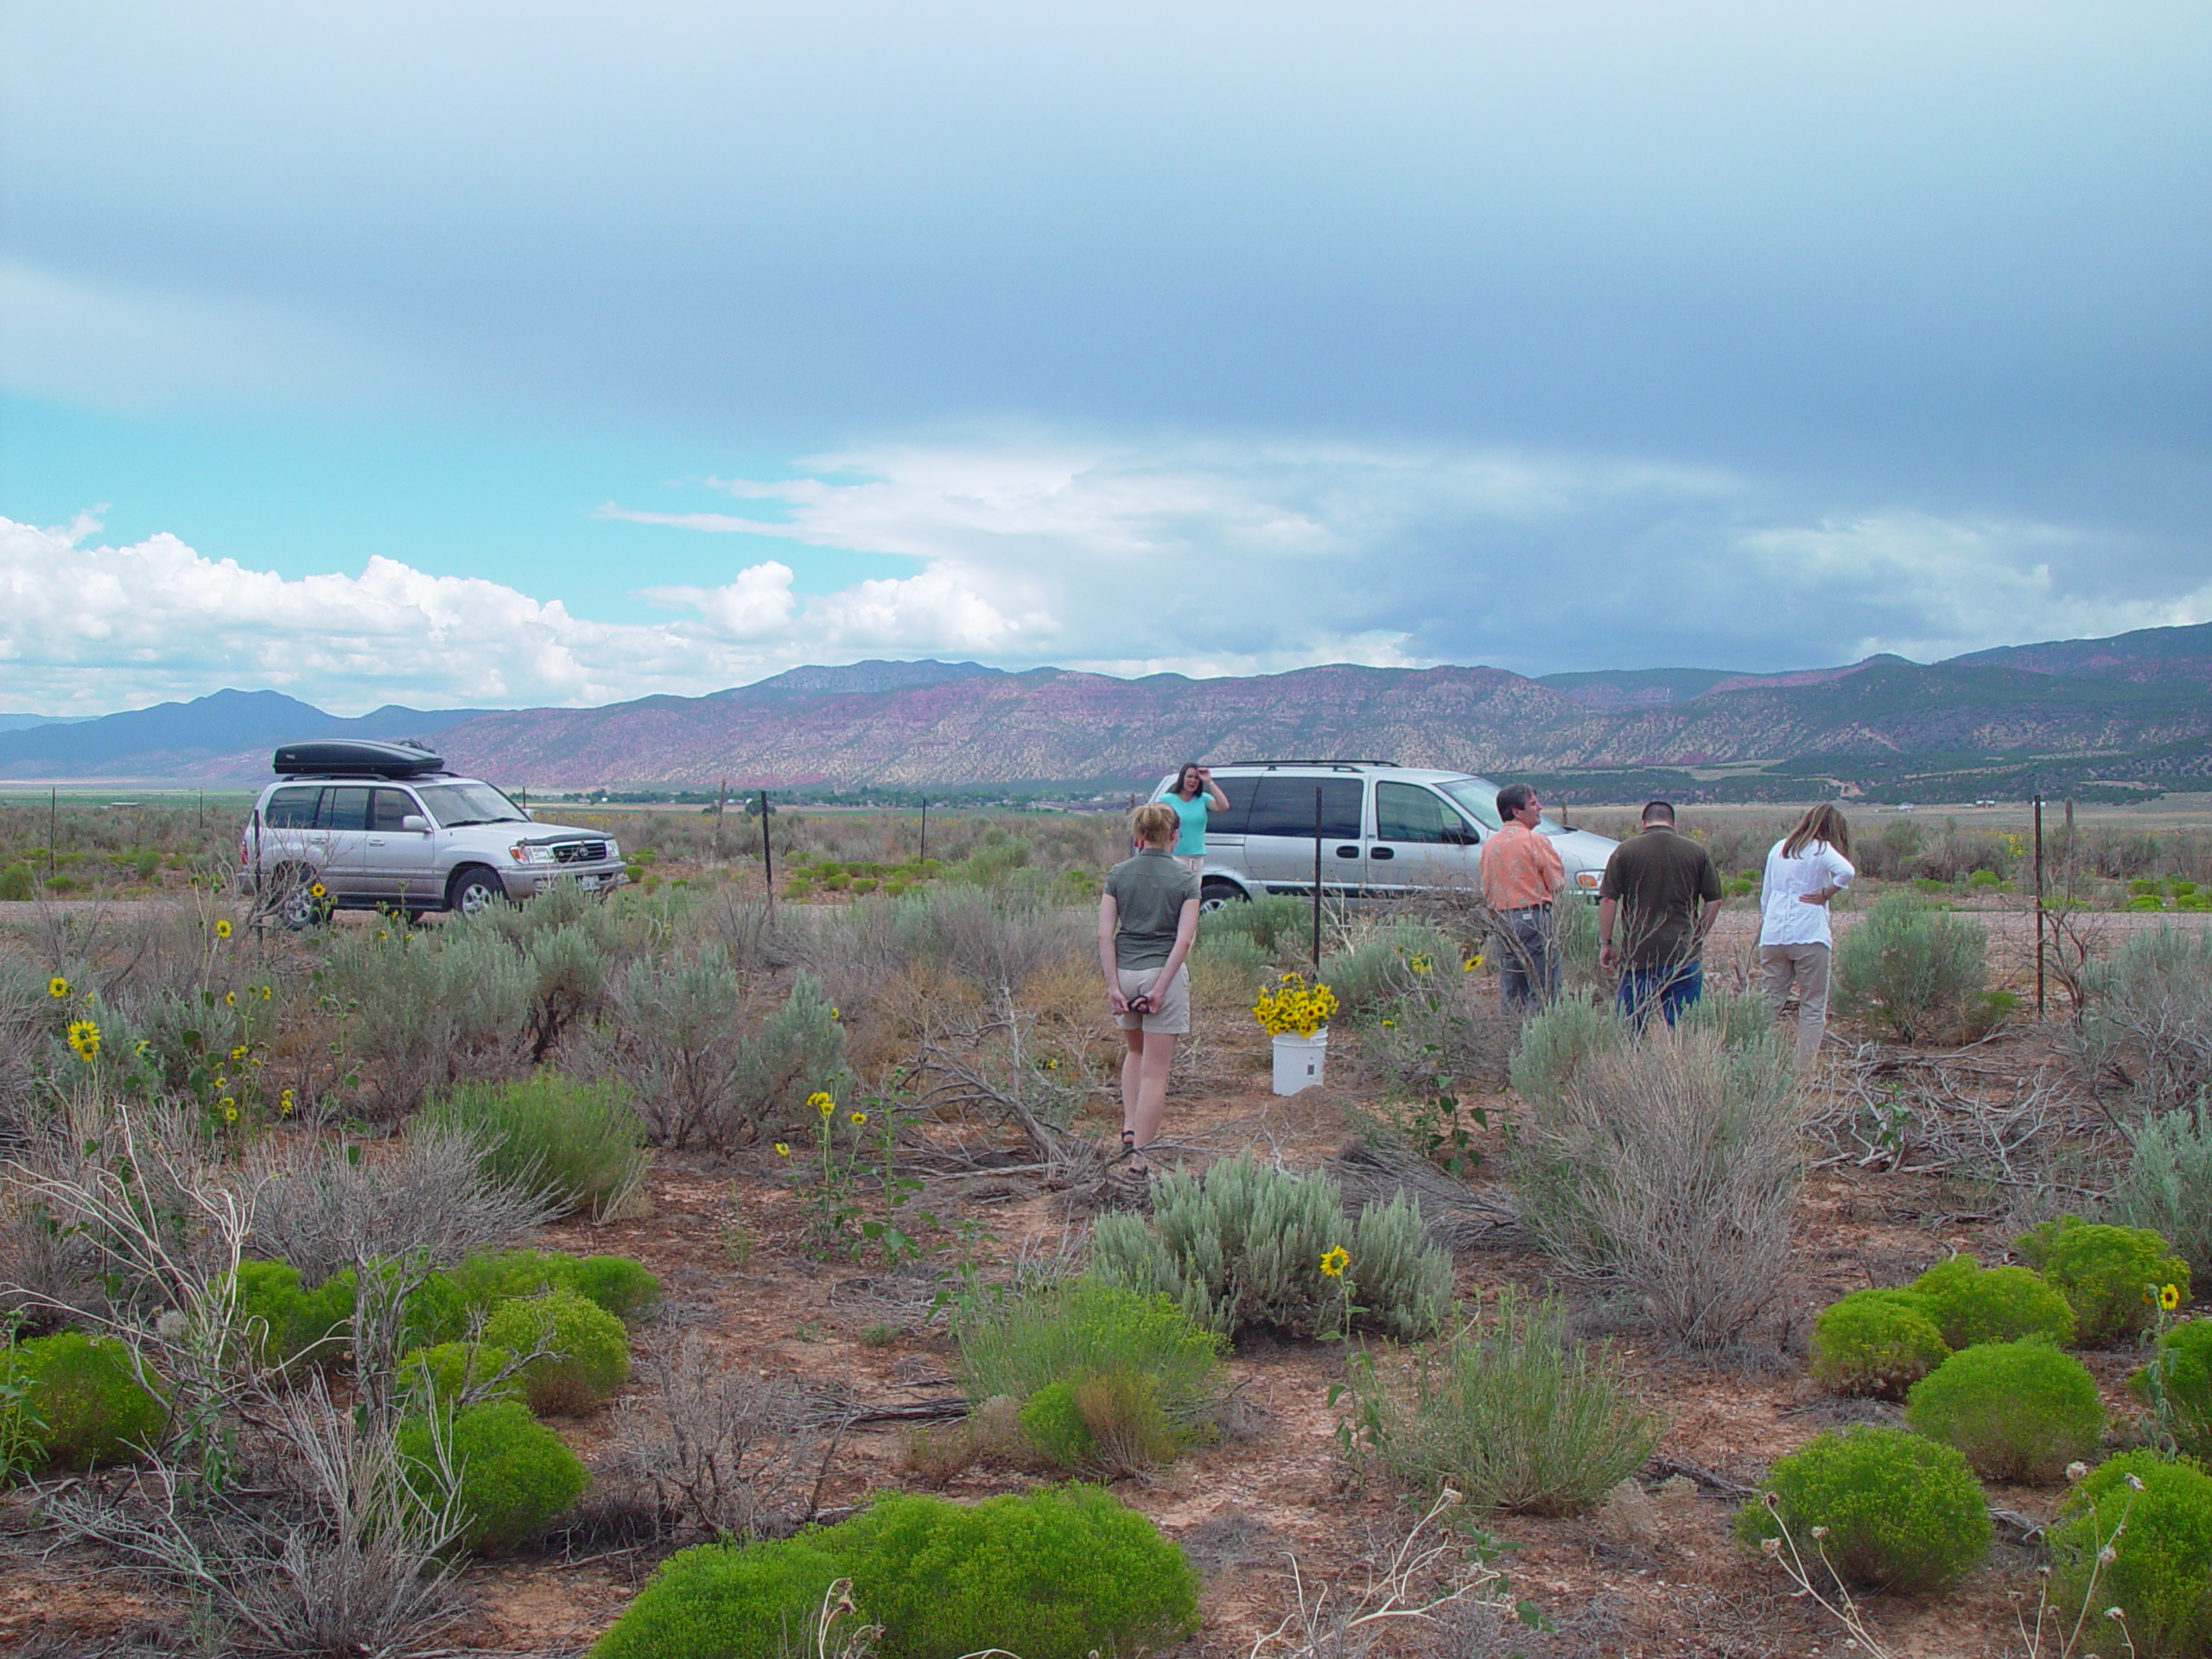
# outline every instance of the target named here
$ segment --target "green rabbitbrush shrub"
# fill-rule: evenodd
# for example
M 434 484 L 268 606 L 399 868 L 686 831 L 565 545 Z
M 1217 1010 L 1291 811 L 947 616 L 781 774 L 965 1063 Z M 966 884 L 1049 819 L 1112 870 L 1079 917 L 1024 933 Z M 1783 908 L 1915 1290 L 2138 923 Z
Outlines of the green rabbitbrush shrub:
M 541 1296 L 503 1303 L 484 1325 L 484 1340 L 516 1354 L 526 1354 L 543 1344 L 553 1351 L 527 1363 L 520 1374 L 531 1408 L 542 1414 L 579 1414 L 603 1406 L 629 1375 L 628 1337 L 620 1320 L 573 1291 L 554 1290 Z
M 1927 1300 L 1946 1342 L 1955 1351 L 1985 1344 L 2032 1338 L 2063 1347 L 2074 1341 L 2076 1323 L 2070 1304 L 2055 1287 L 2029 1268 L 2008 1265 L 1984 1270 L 1970 1256 L 1955 1255 L 1935 1265 L 1916 1280 L 1911 1289 Z
M 2048 1536 L 2055 1570 L 2051 1604 L 2064 1610 L 2089 1606 L 2093 1619 L 2108 1605 L 2123 1609 L 2128 1641 L 2141 1659 L 2196 1659 L 2212 1644 L 2212 1478 L 2192 1459 L 2170 1459 L 2147 1448 L 2121 1453 L 2099 1465 L 2071 1491 Z M 2115 1552 L 2113 1562 L 2101 1565 L 2098 1553 L 2108 1545 Z M 2116 1643 L 2102 1651 L 2126 1651 Z
M 1182 1438 L 1163 1408 L 1153 1378 L 1116 1369 L 1058 1380 L 1038 1390 L 1020 1409 L 1018 1421 L 1030 1444 L 1059 1468 L 1088 1479 L 1112 1479 L 1157 1467 L 1172 1460 L 1180 1448 Z
M 467 1525 L 454 1548 L 489 1554 L 508 1549 L 529 1537 L 580 1497 L 590 1479 L 582 1465 L 554 1433 L 537 1421 L 519 1402 L 504 1401 L 464 1409 L 449 1419 L 448 1452 L 450 1465 L 459 1471 L 459 1498 Z M 429 1503 L 440 1502 L 432 1423 L 419 1416 L 401 1422 L 397 1446 L 410 1470 L 410 1481 Z
M 1361 1443 L 1400 1478 L 1427 1490 L 1449 1484 L 1475 1505 L 1547 1516 L 1587 1511 L 1646 1460 L 1664 1423 L 1637 1402 L 1610 1351 L 1574 1343 L 1566 1333 L 1562 1304 L 1554 1296 L 1527 1306 L 1510 1289 L 1500 1293 L 1490 1325 L 1473 1325 L 1416 1357 L 1409 1388 L 1400 1389 L 1383 1382 L 1369 1354 L 1355 1355 L 1350 1376 Z
M 521 1082 L 461 1084 L 432 1102 L 419 1120 L 426 1128 L 445 1126 L 474 1134 L 484 1148 L 480 1160 L 486 1173 L 505 1184 L 545 1197 L 563 1214 L 582 1211 L 599 1219 L 628 1199 L 641 1182 L 651 1155 L 628 1092 L 618 1081 L 586 1084 L 550 1071 L 540 1071 Z
M 1340 1186 L 1325 1171 L 1295 1175 L 1241 1155 L 1197 1175 L 1179 1173 L 1158 1182 L 1151 1220 L 1128 1214 L 1102 1215 L 1093 1230 L 1091 1272 L 1097 1279 L 1146 1294 L 1167 1294 L 1194 1321 L 1229 1337 L 1260 1326 L 1302 1338 L 1341 1332 L 1347 1323 L 1402 1338 L 1417 1338 L 1436 1331 L 1448 1306 L 1452 1278 L 1450 1257 L 1423 1242 L 1419 1205 L 1402 1192 L 1387 1205 L 1369 1205 L 1354 1224 L 1343 1219 Z M 1341 1277 L 1323 1272 L 1323 1259 L 1341 1247 L 1349 1257 Z
M 705 1546 L 673 1556 L 592 1649 L 592 1659 L 777 1659 L 810 1652 L 811 1624 L 830 1582 L 849 1576 L 861 1615 L 884 1626 L 880 1659 L 950 1659 L 996 1647 L 1030 1659 L 1129 1659 L 1169 1648 L 1198 1629 L 1196 1576 L 1180 1552 L 1143 1516 L 1097 1488 L 1072 1484 L 964 1505 L 914 1494 L 886 1494 L 855 1519 L 782 1542 Z M 809 1638 L 787 1646 L 791 1632 Z
M 1983 1478 L 2050 1484 L 2059 1479 L 2067 1465 L 2092 1453 L 2102 1436 L 2107 1418 L 2094 1379 L 2079 1361 L 2038 1340 L 1978 1344 L 1958 1351 L 1910 1389 L 1907 1408 L 1907 1423 L 1923 1434 L 1956 1447 Z
M 166 1405 L 143 1377 L 131 1350 L 118 1338 L 71 1331 L 30 1340 L 0 1352 L 0 1382 L 22 1387 L 21 1407 L 29 1421 L 23 1426 L 42 1454 L 35 1466 L 73 1471 L 136 1460 L 160 1436 L 168 1418 Z
M 1803 1560 L 1815 1571 L 1823 1555 L 1836 1575 L 1853 1586 L 1916 1593 L 1948 1589 L 1984 1558 L 1990 1546 L 1991 1527 L 1983 1491 L 1960 1452 L 1901 1429 L 1861 1425 L 1840 1433 L 1821 1433 L 1802 1449 L 1776 1460 L 1770 1472 L 1767 1492 L 1739 1510 L 1734 1527 L 1738 1540 L 1753 1549 L 1786 1527 Z M 1812 1535 L 1815 1526 L 1828 1529 L 1818 1541 Z
M 2085 1223 L 2069 1214 L 2045 1222 L 2018 1236 L 2014 1247 L 2066 1300 L 2075 1313 L 2078 1342 L 2088 1346 L 2107 1345 L 2139 1334 L 2151 1320 L 2161 1287 L 2174 1284 L 2185 1304 L 2190 1293 L 2188 1265 L 2169 1254 L 2164 1239 L 2145 1230 Z
M 601 1255 L 577 1258 L 558 1251 L 512 1250 L 473 1254 L 448 1272 L 433 1273 L 409 1301 L 409 1331 L 414 1341 L 427 1344 L 466 1338 L 473 1320 L 507 1301 L 536 1296 L 555 1288 L 580 1294 L 619 1319 L 627 1321 L 658 1299 L 659 1281 L 639 1263 L 622 1256 Z
M 524 1397 L 525 1384 L 518 1372 L 499 1376 L 512 1357 L 507 1350 L 493 1345 L 453 1342 L 413 1350 L 402 1360 L 398 1376 L 400 1389 L 412 1398 L 416 1410 L 426 1412 L 435 1408 L 451 1410 L 461 1404 L 463 1393 L 474 1389 L 478 1396 L 470 1404 Z
M 1815 1381 L 1832 1392 L 1897 1399 L 1948 1357 L 1950 1351 L 1936 1322 L 1936 1309 L 1929 1298 L 1911 1290 L 1870 1289 L 1851 1293 L 1828 1306 L 1817 1319 L 1810 1344 L 1810 1371 Z
M 302 1274 L 284 1262 L 241 1261 L 234 1273 L 236 1310 L 260 1364 L 288 1371 L 337 1366 L 348 1355 L 356 1296 L 355 1275 L 350 1268 L 336 1274 L 311 1289 L 302 1287 Z

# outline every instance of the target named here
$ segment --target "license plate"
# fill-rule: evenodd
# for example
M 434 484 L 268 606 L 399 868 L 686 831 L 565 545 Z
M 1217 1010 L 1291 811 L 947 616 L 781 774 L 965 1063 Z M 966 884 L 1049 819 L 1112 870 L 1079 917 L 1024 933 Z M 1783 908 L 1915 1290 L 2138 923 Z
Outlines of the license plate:
M 602 878 L 595 874 L 579 877 L 581 886 L 586 890 L 596 890 L 601 884 Z

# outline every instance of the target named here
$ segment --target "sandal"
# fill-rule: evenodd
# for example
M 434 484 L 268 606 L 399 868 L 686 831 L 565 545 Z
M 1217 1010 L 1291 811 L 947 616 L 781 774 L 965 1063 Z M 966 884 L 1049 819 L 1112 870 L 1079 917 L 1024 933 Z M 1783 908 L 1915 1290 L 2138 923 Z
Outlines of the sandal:
M 1125 1160 L 1133 1157 L 1136 1151 L 1136 1146 L 1134 1129 L 1125 1128 L 1121 1133 L 1121 1150 L 1120 1158 Z

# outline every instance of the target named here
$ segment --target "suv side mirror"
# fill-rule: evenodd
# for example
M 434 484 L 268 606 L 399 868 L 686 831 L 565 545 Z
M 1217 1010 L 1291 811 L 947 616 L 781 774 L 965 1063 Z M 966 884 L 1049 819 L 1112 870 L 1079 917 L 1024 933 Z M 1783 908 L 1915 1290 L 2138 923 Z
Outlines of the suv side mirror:
M 427 833 L 432 827 L 428 818 L 419 814 L 410 814 L 404 816 L 399 825 L 403 831 Z

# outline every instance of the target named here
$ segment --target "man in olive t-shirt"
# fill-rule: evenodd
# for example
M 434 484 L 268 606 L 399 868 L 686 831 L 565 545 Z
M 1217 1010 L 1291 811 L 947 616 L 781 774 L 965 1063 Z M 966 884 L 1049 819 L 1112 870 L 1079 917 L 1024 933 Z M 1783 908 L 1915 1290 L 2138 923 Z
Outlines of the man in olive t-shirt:
M 1676 833 L 1672 804 L 1654 799 L 1642 813 L 1642 832 L 1617 849 L 1606 866 L 1600 890 L 1600 966 L 1609 970 L 1620 966 L 1618 998 L 1620 1009 L 1639 1030 L 1656 1006 L 1671 1027 L 1679 1010 L 1701 996 L 1701 950 L 1723 897 L 1719 878 L 1704 846 Z

